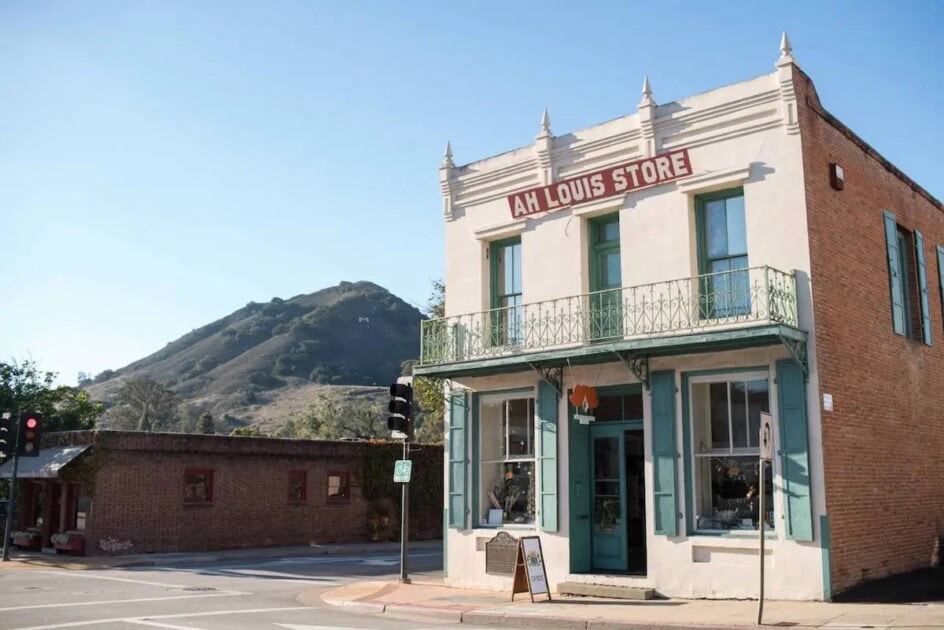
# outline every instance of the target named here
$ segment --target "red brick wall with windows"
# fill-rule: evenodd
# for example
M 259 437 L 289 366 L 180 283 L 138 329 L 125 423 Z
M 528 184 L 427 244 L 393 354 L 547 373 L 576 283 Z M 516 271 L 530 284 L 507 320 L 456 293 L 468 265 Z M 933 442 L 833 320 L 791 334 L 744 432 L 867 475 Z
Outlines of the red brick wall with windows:
M 59 443 L 92 443 L 92 448 L 76 462 L 76 469 L 94 470 L 93 501 L 86 531 L 86 555 L 106 554 L 109 539 L 116 553 L 188 551 L 250 547 L 354 542 L 370 540 L 369 516 L 379 503 L 363 498 L 359 463 L 366 448 L 391 449 L 399 453 L 399 445 L 174 434 L 123 432 L 81 432 L 60 435 Z M 442 480 L 442 449 L 439 445 L 424 447 L 416 454 L 417 465 L 429 475 L 419 482 Z M 209 474 L 212 478 L 208 501 L 189 499 L 185 490 L 189 476 Z M 347 475 L 349 499 L 341 501 L 328 499 L 328 473 Z M 304 474 L 303 500 L 292 494 L 292 479 Z M 439 537 L 440 527 L 417 528 L 420 536 Z M 380 500 L 390 511 L 397 511 L 398 490 L 390 500 Z M 429 509 L 441 518 L 442 503 Z
M 810 241 L 811 274 L 818 373 L 821 393 L 833 394 L 834 411 L 822 413 L 822 422 L 827 514 L 831 525 L 833 593 L 844 590 L 859 582 L 930 565 L 938 540 L 944 533 L 944 468 L 940 465 L 944 446 L 944 323 L 942 319 L 936 245 L 944 245 L 944 207 L 909 180 L 822 109 L 811 80 L 795 68 Z M 920 317 L 912 320 L 918 327 L 918 341 L 895 334 L 892 320 L 883 210 L 892 212 L 901 226 L 924 234 L 933 347 L 920 342 Z M 829 163 L 838 163 L 845 172 L 844 191 L 834 191 L 830 185 Z

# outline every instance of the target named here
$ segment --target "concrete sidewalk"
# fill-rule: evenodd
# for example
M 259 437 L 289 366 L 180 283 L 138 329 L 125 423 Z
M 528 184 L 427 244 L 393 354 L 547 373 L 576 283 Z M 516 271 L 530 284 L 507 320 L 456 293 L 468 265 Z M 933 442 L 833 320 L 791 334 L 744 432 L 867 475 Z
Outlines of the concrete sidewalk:
M 13 551 L 9 562 L 0 563 L 0 569 L 12 569 L 36 567 L 51 567 L 78 570 L 159 566 L 170 566 L 228 561 L 249 560 L 272 558 L 354 554 L 399 553 L 399 542 L 384 543 L 358 543 L 256 548 L 199 552 L 191 552 L 84 557 L 78 556 L 32 553 Z M 410 541 L 410 550 L 442 549 L 442 540 L 427 541 Z
M 502 625 L 516 627 L 581 629 L 588 630 L 620 629 L 647 630 L 690 628 L 729 630 L 756 626 L 757 601 L 737 600 L 658 600 L 636 601 L 571 597 L 563 598 L 555 597 L 550 603 L 542 595 L 532 604 L 527 593 L 515 595 L 515 602 L 510 602 L 510 592 L 502 593 L 449 588 L 433 581 L 404 585 L 394 582 L 364 581 L 325 591 L 312 590 L 298 597 L 304 603 L 311 603 L 319 597 L 325 602 L 358 613 L 422 616 L 440 620 L 485 625 Z M 784 627 L 841 629 L 874 628 L 917 629 L 944 628 L 944 603 L 914 604 L 837 604 L 833 603 L 772 601 L 765 603 L 763 625 Z

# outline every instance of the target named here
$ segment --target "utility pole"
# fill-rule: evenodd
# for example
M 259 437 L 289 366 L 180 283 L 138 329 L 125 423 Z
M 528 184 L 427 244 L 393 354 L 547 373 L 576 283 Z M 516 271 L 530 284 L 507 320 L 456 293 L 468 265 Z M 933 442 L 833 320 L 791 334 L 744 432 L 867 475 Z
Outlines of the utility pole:
M 14 422 L 16 426 L 15 435 L 12 449 L 13 455 L 13 471 L 10 483 L 10 489 L 7 506 L 4 533 L 2 559 L 3 562 L 9 561 L 9 544 L 12 524 L 16 503 L 17 476 L 18 468 L 18 451 L 20 427 L 20 415 L 18 409 Z M 4 420 L 10 420 L 10 412 L 4 412 L 3 415 Z

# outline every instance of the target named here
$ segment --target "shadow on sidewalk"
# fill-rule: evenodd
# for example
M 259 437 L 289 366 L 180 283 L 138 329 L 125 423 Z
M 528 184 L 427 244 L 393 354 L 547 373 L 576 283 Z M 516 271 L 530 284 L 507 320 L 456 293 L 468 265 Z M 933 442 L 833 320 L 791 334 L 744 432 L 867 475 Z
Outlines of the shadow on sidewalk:
M 944 566 L 922 569 L 890 577 L 867 581 L 834 596 L 834 601 L 841 603 L 892 603 L 896 604 L 937 602 L 944 603 Z

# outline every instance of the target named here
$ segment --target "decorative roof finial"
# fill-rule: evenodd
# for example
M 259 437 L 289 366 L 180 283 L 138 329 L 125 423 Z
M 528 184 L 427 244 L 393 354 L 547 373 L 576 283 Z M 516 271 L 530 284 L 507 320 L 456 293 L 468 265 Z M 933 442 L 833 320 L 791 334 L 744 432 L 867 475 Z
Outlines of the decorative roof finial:
M 548 110 L 545 106 L 542 116 L 541 121 L 541 133 L 551 133 L 551 124 L 549 116 Z
M 451 148 L 451 144 L 448 140 L 446 146 L 442 163 L 442 168 L 453 168 L 454 166 L 452 149 Z
M 792 52 L 792 47 L 788 36 L 786 30 L 783 30 L 780 45 L 780 57 L 779 61 L 793 61 Z
M 640 102 L 640 106 L 649 106 L 654 104 L 652 97 L 652 89 L 647 75 L 645 75 L 642 87 L 642 98 Z

